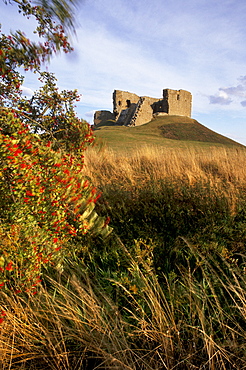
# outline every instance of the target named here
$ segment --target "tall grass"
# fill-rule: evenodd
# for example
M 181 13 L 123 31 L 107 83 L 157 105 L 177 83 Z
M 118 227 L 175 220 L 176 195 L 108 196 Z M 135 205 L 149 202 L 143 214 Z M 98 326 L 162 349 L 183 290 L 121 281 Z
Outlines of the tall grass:
M 84 243 L 84 248 L 76 257 L 68 259 L 62 274 L 49 270 L 44 272 L 42 285 L 37 295 L 18 296 L 12 292 L 0 292 L 0 311 L 7 313 L 0 328 L 0 368 L 5 369 L 39 369 L 74 370 L 85 369 L 172 370 L 209 369 L 213 370 L 246 369 L 246 207 L 246 151 L 236 149 L 186 150 L 166 150 L 146 147 L 132 155 L 119 156 L 114 152 L 89 150 L 86 157 L 86 173 L 103 192 L 99 208 L 100 212 L 109 215 L 115 231 L 112 236 L 105 241 L 93 238 L 77 239 L 73 243 Z
M 174 248 L 180 237 L 186 237 L 194 243 L 201 243 L 208 248 L 212 245 L 218 245 L 218 249 L 231 252 L 245 252 L 246 202 L 246 151 L 239 149 L 213 148 L 209 150 L 185 149 L 175 150 L 144 147 L 131 156 L 123 156 L 107 150 L 103 152 L 89 151 L 86 158 L 87 168 L 87 174 L 102 191 L 103 195 L 99 204 L 99 212 L 104 213 L 111 217 L 111 224 L 124 243 L 129 246 L 136 239 L 153 240 L 159 247 L 157 258 Z
M 133 370 L 172 369 L 244 369 L 246 365 L 245 343 L 246 339 L 246 322 L 245 318 L 246 306 L 246 279 L 241 270 L 230 264 L 224 257 L 218 262 L 211 256 L 205 256 L 195 251 L 191 245 L 186 244 L 196 261 L 195 267 L 180 265 L 180 276 L 165 276 L 165 283 L 160 284 L 153 268 L 150 248 L 147 254 L 137 246 L 135 258 L 128 254 L 129 264 L 127 275 L 108 280 L 108 284 L 112 284 L 118 292 L 119 298 L 114 300 L 106 292 L 99 283 L 83 271 L 82 265 L 70 266 L 62 279 L 46 278 L 49 288 L 43 286 L 38 296 L 22 298 L 11 295 L 1 294 L 2 307 L 7 313 L 7 317 L 1 329 L 0 337 L 1 365 L 3 369 L 125 369 Z
M 86 154 L 87 173 L 89 177 L 93 179 L 95 185 L 104 187 L 106 184 L 115 182 L 120 186 L 141 186 L 145 182 L 162 180 L 165 178 L 175 181 L 179 179 L 187 181 L 192 184 L 199 179 L 208 180 L 215 184 L 218 182 L 227 182 L 236 185 L 245 185 L 246 181 L 246 169 L 245 165 L 246 155 L 246 149 L 213 147 L 204 149 L 192 148 L 183 149 L 171 148 L 162 148 L 145 146 L 141 149 L 137 149 L 129 155 L 127 152 L 123 155 L 104 147 L 100 152 L 95 148 L 89 149 Z

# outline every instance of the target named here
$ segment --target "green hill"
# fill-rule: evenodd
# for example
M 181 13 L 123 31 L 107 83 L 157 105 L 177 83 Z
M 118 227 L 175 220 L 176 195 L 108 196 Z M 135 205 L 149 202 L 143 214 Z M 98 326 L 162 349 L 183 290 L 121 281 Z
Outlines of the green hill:
M 187 117 L 179 116 L 167 116 L 157 117 L 144 125 L 132 127 L 116 126 L 114 121 L 109 121 L 106 123 L 95 128 L 95 135 L 98 143 L 105 145 L 115 150 L 125 149 L 129 150 L 144 145 L 150 145 L 170 147 L 205 146 L 237 146 L 242 147 L 244 146 L 232 140 L 209 129 L 195 120 Z

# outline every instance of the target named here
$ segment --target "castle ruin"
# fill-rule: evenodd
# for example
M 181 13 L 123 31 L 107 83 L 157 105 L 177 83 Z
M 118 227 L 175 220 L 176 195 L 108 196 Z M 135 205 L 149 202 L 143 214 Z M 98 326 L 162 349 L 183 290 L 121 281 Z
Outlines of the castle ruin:
M 190 92 L 183 90 L 178 90 L 164 89 L 162 98 L 158 99 L 145 96 L 141 97 L 135 94 L 124 91 L 115 90 L 113 94 L 113 112 L 103 110 L 101 111 L 96 111 L 94 115 L 94 125 L 96 126 L 109 120 L 115 120 L 115 125 L 138 126 L 148 122 L 154 117 L 160 115 L 175 115 L 191 117 L 191 112 L 192 96 Z

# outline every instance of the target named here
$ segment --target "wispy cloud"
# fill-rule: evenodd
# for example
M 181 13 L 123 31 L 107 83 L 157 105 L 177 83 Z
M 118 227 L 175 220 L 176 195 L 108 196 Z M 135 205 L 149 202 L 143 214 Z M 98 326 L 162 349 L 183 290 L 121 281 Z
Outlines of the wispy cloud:
M 210 104 L 216 104 L 225 105 L 229 105 L 232 101 L 232 100 L 228 95 L 228 94 L 220 89 L 219 93 L 215 94 L 216 95 L 211 95 L 209 96 Z
M 210 104 L 217 104 L 224 105 L 228 105 L 233 101 L 229 98 L 227 98 L 223 96 L 219 96 L 219 95 L 217 96 L 210 96 Z
M 228 105 L 233 102 L 233 101 L 241 104 L 241 106 L 245 107 L 246 105 L 246 76 L 240 76 L 237 80 L 241 83 L 237 84 L 233 85 L 235 86 L 223 87 L 219 88 L 219 92 L 214 95 L 211 95 L 208 97 L 211 105 L 212 104 Z M 240 100 L 243 98 L 245 100 Z
M 52 59 L 49 70 L 56 73 L 60 89 L 78 89 L 83 98 L 77 105 L 77 111 L 81 117 L 91 115 L 94 110 L 105 109 L 112 110 L 112 93 L 114 89 L 126 90 L 144 96 L 161 97 L 163 88 L 190 90 L 193 96 L 193 113 L 198 120 L 207 117 L 206 122 L 213 122 L 211 128 L 223 133 L 226 119 L 243 137 L 245 130 L 243 124 L 246 120 L 246 79 L 245 70 L 246 50 L 243 46 L 246 35 L 245 26 L 246 0 L 224 0 L 223 2 L 211 0 L 185 0 L 177 0 L 173 1 L 151 0 L 132 1 L 128 0 L 92 0 L 83 1 L 77 15 L 77 20 L 81 27 L 77 29 L 77 40 L 72 41 L 76 53 L 66 56 L 59 55 Z M 33 21 L 21 17 L 19 25 L 18 13 L 13 24 L 13 11 L 16 7 L 6 6 L 0 0 L 0 9 L 4 32 L 11 26 L 22 29 L 24 25 L 28 29 L 33 27 Z M 34 90 L 36 82 L 28 76 L 24 85 Z M 217 118 L 218 126 L 214 125 Z

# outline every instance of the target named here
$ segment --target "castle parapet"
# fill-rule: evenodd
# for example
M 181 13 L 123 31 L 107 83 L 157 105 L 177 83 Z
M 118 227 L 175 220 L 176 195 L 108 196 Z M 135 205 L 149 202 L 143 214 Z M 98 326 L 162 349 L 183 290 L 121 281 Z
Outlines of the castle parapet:
M 163 98 L 158 99 L 145 96 L 141 97 L 135 94 L 125 91 L 115 90 L 113 94 L 113 113 L 106 111 L 96 111 L 94 118 L 94 124 L 95 126 L 110 119 L 114 119 L 117 125 L 138 126 L 146 123 L 159 114 L 177 115 L 191 117 L 192 97 L 191 93 L 185 90 L 181 90 L 163 89 Z

